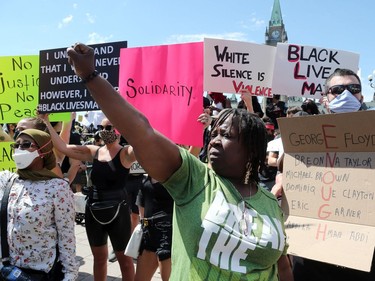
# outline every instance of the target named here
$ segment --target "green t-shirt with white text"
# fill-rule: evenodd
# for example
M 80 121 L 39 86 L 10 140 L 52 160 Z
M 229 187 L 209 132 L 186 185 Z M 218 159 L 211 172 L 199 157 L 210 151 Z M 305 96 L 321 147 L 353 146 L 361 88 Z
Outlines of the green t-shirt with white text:
M 172 272 L 170 280 L 176 281 L 189 280 L 195 281 L 200 280 L 258 280 L 271 281 L 278 280 L 277 273 L 277 262 L 281 255 L 286 253 L 287 249 L 283 215 L 275 197 L 267 191 L 259 187 L 257 193 L 244 201 L 239 193 L 229 180 L 222 178 L 186 150 L 180 148 L 182 160 L 182 166 L 163 184 L 175 201 L 173 224 L 172 259 Z

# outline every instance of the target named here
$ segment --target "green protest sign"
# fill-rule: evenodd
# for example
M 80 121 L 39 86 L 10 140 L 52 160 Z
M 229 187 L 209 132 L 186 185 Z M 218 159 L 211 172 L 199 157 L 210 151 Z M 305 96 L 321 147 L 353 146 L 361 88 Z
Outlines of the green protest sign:
M 13 172 L 17 171 L 16 170 L 15 164 L 12 158 L 12 154 L 13 152 L 10 146 L 10 144 L 13 142 L 0 142 L 0 171 L 8 170 Z
M 12 56 L 0 57 L 0 123 L 15 123 L 24 118 L 36 116 L 36 111 L 39 101 L 38 95 L 39 91 L 39 55 L 31 55 L 29 56 Z M 51 121 L 58 121 L 69 120 L 69 114 L 55 114 L 50 117 Z

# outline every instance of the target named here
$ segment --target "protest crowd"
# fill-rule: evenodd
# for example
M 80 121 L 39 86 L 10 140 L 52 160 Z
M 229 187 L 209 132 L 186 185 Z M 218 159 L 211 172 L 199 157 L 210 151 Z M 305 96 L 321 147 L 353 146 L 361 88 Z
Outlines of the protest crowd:
M 307 118 L 318 115 L 364 111 L 360 77 L 350 69 L 336 69 L 326 80 L 324 94 L 320 102 L 307 98 L 298 106 L 289 106 L 276 95 L 266 98 L 265 108 L 246 88 L 239 91 L 239 102 L 233 105 L 222 92 L 207 92 L 202 98 L 201 114 L 193 117 L 201 128 L 202 147 L 177 144 L 153 128 L 151 120 L 125 100 L 111 84 L 97 73 L 93 63 L 95 58 L 93 47 L 78 43 L 67 49 L 70 63 L 101 110 L 100 118 L 90 119 L 88 112 L 79 122 L 76 113 L 71 113 L 69 121 L 51 122 L 49 112 L 38 112 L 37 116 L 23 119 L 16 123 L 5 123 L 0 125 L 0 142 L 11 142 L 15 171 L 0 171 L 0 196 L 4 198 L 9 190 L 7 239 L 9 244 L 9 262 L 1 270 L 2 277 L 11 275 L 16 266 L 37 280 L 77 280 L 79 267 L 75 257 L 74 223 L 84 225 L 94 261 L 92 272 L 95 280 L 106 281 L 108 260 L 118 263 L 123 280 L 150 281 L 158 268 L 162 280 L 279 280 L 283 281 L 336 280 L 375 280 L 374 258 L 369 272 L 288 254 L 288 248 L 292 242 L 287 239 L 285 216 L 280 205 L 284 198 L 283 182 L 285 178 L 283 172 L 284 151 L 279 120 L 286 118 Z M 135 241 L 135 233 L 142 233 L 135 253 L 126 255 L 131 242 Z M 84 198 L 84 211 L 77 212 L 75 197 Z M 112 254 L 108 249 L 108 239 L 113 249 Z
M 144 171 L 129 175 L 130 164 L 136 160 L 133 155 L 129 163 L 124 166 L 125 174 L 119 177 L 121 189 L 124 193 L 124 201 L 127 228 L 118 228 L 113 231 L 104 226 L 87 207 L 80 223 L 85 220 L 86 227 L 93 223 L 97 225 L 89 239 L 96 242 L 90 242 L 93 253 L 99 261 L 94 263 L 94 271 L 95 280 L 105 280 L 108 254 L 107 247 L 108 234 L 112 244 L 117 245 L 116 239 L 122 239 L 123 243 L 116 251 L 113 261 L 125 259 L 124 250 L 132 232 L 140 222 L 144 234 L 140 249 L 140 255 L 135 259 L 137 271 L 133 269 L 132 259 L 128 259 L 129 265 L 120 266 L 125 280 L 150 280 L 159 265 L 161 272 L 162 280 L 169 280 L 172 269 L 172 229 L 173 199 L 162 184 L 152 178 Z M 260 161 L 257 176 L 257 190 L 248 196 L 254 196 L 261 189 L 271 191 L 280 199 L 282 187 L 280 181 L 275 185 L 276 176 L 281 177 L 283 152 L 280 132 L 277 123 L 277 118 L 322 114 L 314 100 L 306 99 L 301 105 L 289 108 L 275 96 L 267 100 L 267 105 L 264 113 L 257 99 L 251 96 L 248 91 L 242 91 L 240 101 L 235 107 L 224 100 L 228 99 L 221 93 L 209 93 L 203 100 L 204 114 L 198 118 L 203 124 L 204 145 L 191 154 L 203 163 L 210 163 L 209 146 L 215 134 L 216 119 L 224 118 L 225 114 L 240 114 L 241 110 L 254 114 L 252 118 L 259 119 L 259 126 L 264 126 L 265 140 L 268 144 L 264 156 L 264 161 Z M 51 134 L 54 148 L 64 155 L 61 161 L 54 163 L 61 168 L 61 177 L 66 179 L 72 192 L 77 193 L 85 192 L 89 201 L 104 196 L 97 190 L 93 189 L 96 175 L 105 176 L 101 171 L 104 167 L 98 169 L 94 163 L 99 163 L 105 160 L 113 161 L 124 147 L 131 148 L 124 137 L 115 132 L 115 128 L 121 132 L 122 126 L 114 127 L 109 120 L 103 117 L 101 124 L 91 124 L 86 126 L 72 118 L 68 123 L 69 137 L 64 140 L 61 136 L 61 124 L 50 123 L 46 115 L 41 114 L 32 121 L 36 124 L 43 124 L 38 129 Z M 374 280 L 372 275 L 315 261 L 286 255 L 287 263 L 279 263 L 279 280 L 294 280 L 306 280 Z M 356 81 L 349 81 L 349 85 L 359 85 L 357 88 L 344 88 L 336 89 L 334 85 L 327 89 L 326 101 L 328 105 L 333 101 L 332 95 L 341 94 L 335 92 L 353 90 L 347 95 L 351 102 L 353 111 L 361 110 L 360 93 L 360 81 L 356 74 L 346 69 L 333 75 L 333 79 L 349 78 Z M 18 124 L 2 124 L 2 141 L 15 141 L 15 148 L 29 149 L 34 146 L 25 147 L 26 141 L 21 138 L 31 127 L 22 128 L 23 121 Z M 98 148 L 116 144 L 117 152 L 112 153 L 108 146 L 109 156 L 101 156 Z M 78 160 L 72 176 L 68 174 L 71 158 Z M 137 179 L 128 192 L 126 179 L 133 177 Z M 340 107 L 333 107 L 332 103 L 326 110 L 340 112 Z M 112 223 L 118 227 L 121 220 L 117 215 Z M 20 179 L 25 168 L 17 165 Z M 119 193 L 114 193 L 114 197 L 109 194 L 109 199 L 118 199 Z M 103 238 L 99 238 L 98 227 L 103 229 Z M 3 183 L 8 174 L 2 172 L 1 178 Z M 221 102 L 215 102 L 215 95 L 221 96 Z M 181 200 L 177 193 L 171 193 L 177 200 Z M 353 100 L 354 95 L 358 95 L 358 103 Z M 62 280 L 75 280 L 76 276 L 64 279 Z M 330 275 L 333 279 L 325 279 L 324 275 Z M 77 266 L 70 265 L 71 269 L 78 270 Z M 68 276 L 69 269 L 65 268 L 64 273 Z M 117 184 L 111 183 L 108 189 L 112 188 Z M 353 276 L 353 279 L 344 279 L 348 276 Z M 117 165 L 123 165 L 122 159 Z M 131 219 L 129 214 L 136 214 Z M 15 151 L 14 160 L 18 158 Z M 178 249 L 175 253 L 178 260 Z M 81 155 L 87 153 L 87 158 Z M 32 133 L 27 133 L 32 137 Z M 66 159 L 68 163 L 64 165 Z

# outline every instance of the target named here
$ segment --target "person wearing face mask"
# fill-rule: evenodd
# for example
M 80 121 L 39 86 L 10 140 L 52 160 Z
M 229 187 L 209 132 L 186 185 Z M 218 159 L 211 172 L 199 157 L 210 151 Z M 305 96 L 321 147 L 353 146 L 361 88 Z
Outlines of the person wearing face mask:
M 77 280 L 79 266 L 75 259 L 74 208 L 73 195 L 69 187 L 68 182 L 58 177 L 51 169 L 57 163 L 52 150 L 53 146 L 49 133 L 34 129 L 26 129 L 19 134 L 12 146 L 14 150 L 13 158 L 17 168 L 16 173 L 5 171 L 0 172 L 0 201 L 2 198 L 8 181 L 14 174 L 18 175 L 11 186 L 8 203 L 7 235 L 8 239 L 10 263 L 27 271 L 44 275 L 45 280 Z
M 363 109 L 362 107 L 363 97 L 361 93 L 362 88 L 360 79 L 356 73 L 351 70 L 347 69 L 337 69 L 326 79 L 325 88 L 325 96 L 320 100 L 325 107 L 329 113 L 338 113 L 355 112 Z
M 320 100 L 329 114 L 335 114 L 353 112 L 364 110 L 362 102 L 363 102 L 363 97 L 361 91 L 361 81 L 357 74 L 351 70 L 347 69 L 336 69 L 327 79 L 325 85 L 325 96 Z M 371 281 L 375 280 L 375 259 L 373 256 L 371 273 L 366 272 L 317 261 L 297 257 L 295 259 L 295 264 L 293 270 L 295 281 L 308 281 L 317 280 L 321 281 L 342 280 Z M 281 196 L 282 186 L 282 177 L 280 173 L 276 181 L 277 183 L 273 189 L 273 193 L 277 196 Z
M 89 191 L 88 200 L 85 211 L 85 222 L 86 232 L 94 259 L 94 264 L 93 273 L 95 280 L 107 280 L 108 238 L 109 237 L 117 258 L 121 271 L 123 280 L 134 280 L 134 267 L 132 258 L 124 255 L 124 251 L 131 235 L 131 225 L 130 212 L 127 195 L 125 188 L 131 164 L 136 160 L 134 154 L 132 146 L 126 146 L 124 147 L 119 144 L 119 138 L 111 122 L 107 119 L 103 119 L 99 128 L 99 135 L 105 145 L 99 147 L 95 145 L 74 145 L 65 143 L 53 129 L 48 119 L 48 115 L 43 115 L 44 120 L 51 135 L 55 148 L 68 157 L 86 162 L 92 162 L 91 180 L 92 186 Z
M 20 120 L 17 124 L 15 130 L 14 141 L 21 131 L 28 129 L 36 129 L 49 133 L 44 122 L 42 118 L 36 117 L 27 117 Z M 75 112 L 71 116 L 71 120 L 67 122 L 57 122 L 56 127 L 59 127 L 60 135 L 66 142 L 69 142 L 71 126 L 71 122 L 75 117 Z M 56 165 L 52 167 L 51 171 L 60 177 L 64 179 L 64 174 L 63 174 L 61 166 L 65 157 L 65 156 L 58 152 L 59 151 L 54 150 L 56 161 Z M 70 168 L 67 172 L 67 179 L 72 182 L 78 170 L 79 164 L 77 160 Z

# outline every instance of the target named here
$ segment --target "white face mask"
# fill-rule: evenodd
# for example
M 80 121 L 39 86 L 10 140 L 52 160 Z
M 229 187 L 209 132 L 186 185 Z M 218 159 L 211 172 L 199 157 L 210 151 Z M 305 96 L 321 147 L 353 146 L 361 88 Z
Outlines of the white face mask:
M 15 162 L 17 169 L 24 169 L 30 166 L 30 165 L 39 155 L 38 150 L 33 150 L 35 151 L 31 152 L 27 150 L 15 149 L 15 153 L 13 155 L 13 159 Z
M 355 112 L 359 110 L 361 106 L 360 102 L 350 91 L 346 90 L 344 92 L 337 96 L 330 102 L 328 106 L 330 111 L 336 113 Z

